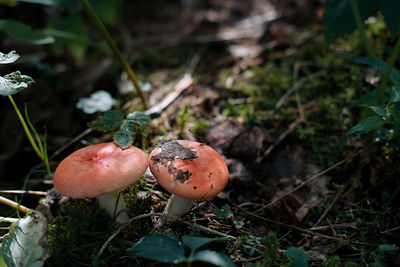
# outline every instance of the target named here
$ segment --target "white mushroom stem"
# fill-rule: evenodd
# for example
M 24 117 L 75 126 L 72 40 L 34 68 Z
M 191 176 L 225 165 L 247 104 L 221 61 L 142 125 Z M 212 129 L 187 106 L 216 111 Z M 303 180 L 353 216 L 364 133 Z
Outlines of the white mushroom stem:
M 166 215 L 166 220 L 170 222 L 178 221 L 181 217 L 183 215 L 190 211 L 191 208 L 193 203 L 193 200 L 177 196 L 177 195 L 172 194 L 172 195 L 168 201 L 166 206 L 164 210 L 164 214 Z
M 97 197 L 100 207 L 107 211 L 113 219 L 115 216 L 115 221 L 121 224 L 127 223 L 129 221 L 129 217 L 126 211 L 126 206 L 122 196 L 118 190 L 117 192 L 113 192 L 99 196 Z

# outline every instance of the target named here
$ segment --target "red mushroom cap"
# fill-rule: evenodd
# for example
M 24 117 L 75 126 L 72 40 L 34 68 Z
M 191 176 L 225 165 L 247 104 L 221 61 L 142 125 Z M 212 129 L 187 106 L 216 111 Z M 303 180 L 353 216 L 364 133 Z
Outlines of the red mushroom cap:
M 202 199 L 214 197 L 221 192 L 228 182 L 229 178 L 229 173 L 226 164 L 219 154 L 212 148 L 202 143 L 184 140 L 178 140 L 176 141 L 169 141 L 162 144 L 153 150 L 150 155 L 150 169 L 160 185 L 171 193 L 184 198 L 193 199 Z
M 143 151 L 133 146 L 123 149 L 118 146 L 115 143 L 111 142 L 88 146 L 74 152 L 67 157 L 60 163 L 55 172 L 53 180 L 54 186 L 59 193 L 65 196 L 73 198 L 93 198 L 105 194 L 121 190 L 138 180 L 144 173 L 148 166 L 148 157 Z

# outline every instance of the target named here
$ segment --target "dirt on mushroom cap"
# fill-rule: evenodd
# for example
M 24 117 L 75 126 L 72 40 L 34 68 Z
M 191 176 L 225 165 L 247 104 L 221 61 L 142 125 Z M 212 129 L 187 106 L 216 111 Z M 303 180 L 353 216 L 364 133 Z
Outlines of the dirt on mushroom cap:
M 151 152 L 150 157 L 150 168 L 153 174 L 157 179 L 161 186 L 173 194 L 186 198 L 193 199 L 201 199 L 213 197 L 219 193 L 227 184 L 229 177 L 229 173 L 226 164 L 219 154 L 213 149 L 205 144 L 184 140 L 172 141 L 163 143 Z
M 53 181 L 56 189 L 62 195 L 73 198 L 93 198 L 108 193 L 118 191 L 125 188 L 139 179 L 148 167 L 148 159 L 145 153 L 141 150 L 133 146 L 123 149 L 119 147 L 111 141 L 110 143 L 97 144 L 80 149 L 74 152 L 62 161 L 57 168 L 55 172 Z

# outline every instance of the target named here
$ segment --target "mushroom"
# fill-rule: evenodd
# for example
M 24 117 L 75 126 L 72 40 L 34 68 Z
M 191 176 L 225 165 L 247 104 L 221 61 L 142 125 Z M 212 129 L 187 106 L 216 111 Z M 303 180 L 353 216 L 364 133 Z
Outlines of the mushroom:
M 126 223 L 129 219 L 123 198 L 120 196 L 119 191 L 127 187 L 139 179 L 144 173 L 148 166 L 148 157 L 143 151 L 133 146 L 123 149 L 112 142 L 88 146 L 80 149 L 74 152 L 64 159 L 58 166 L 54 174 L 53 182 L 56 189 L 59 193 L 65 196 L 76 199 L 97 197 L 100 206 L 108 212 L 118 223 Z
M 161 186 L 172 194 L 165 208 L 164 212 L 167 221 L 175 221 L 190 210 L 193 200 L 199 200 L 213 197 L 220 193 L 228 183 L 229 175 L 228 169 L 226 164 L 219 154 L 212 148 L 202 143 L 185 140 L 179 140 L 175 141 L 168 141 L 161 144 L 150 153 L 150 158 L 149 162 L 150 170 Z

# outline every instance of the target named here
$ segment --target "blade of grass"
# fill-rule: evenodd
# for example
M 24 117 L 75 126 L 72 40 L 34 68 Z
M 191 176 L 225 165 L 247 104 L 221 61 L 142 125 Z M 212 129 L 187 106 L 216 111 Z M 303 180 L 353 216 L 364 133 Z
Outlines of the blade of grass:
M 101 20 L 87 0 L 80 0 L 82 5 L 96 26 L 101 32 L 104 38 L 113 52 L 119 62 L 133 83 L 143 103 L 145 109 L 149 109 L 150 107 L 149 103 L 139 84 L 135 74 L 122 54 L 118 48 L 115 42 L 104 25 Z
M 40 150 L 35 142 L 29 129 L 22 115 L 14 101 L 11 95 L 8 96 L 8 97 L 10 101 L 13 106 L 16 113 L 28 138 L 34 150 L 41 160 L 44 160 L 44 157 L 40 151 Z

